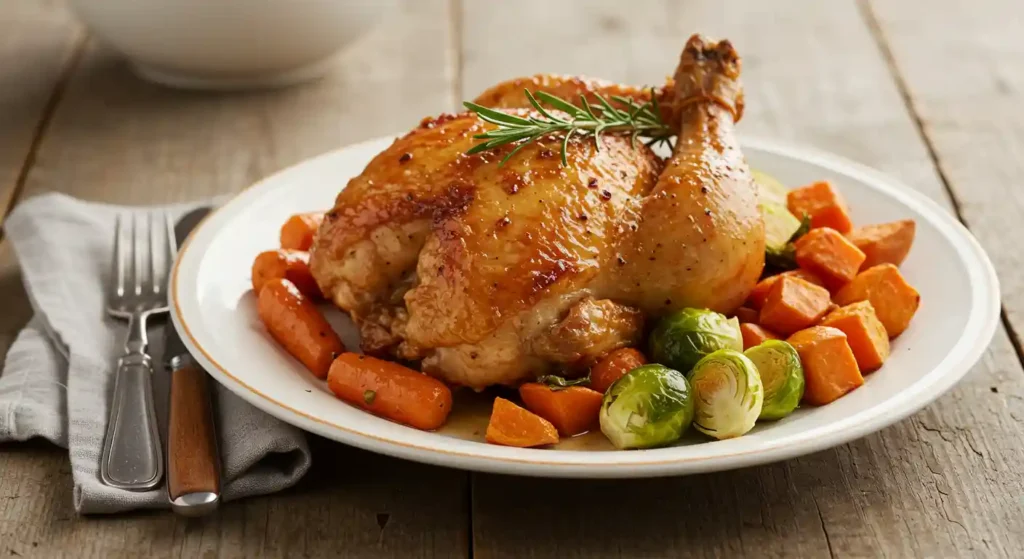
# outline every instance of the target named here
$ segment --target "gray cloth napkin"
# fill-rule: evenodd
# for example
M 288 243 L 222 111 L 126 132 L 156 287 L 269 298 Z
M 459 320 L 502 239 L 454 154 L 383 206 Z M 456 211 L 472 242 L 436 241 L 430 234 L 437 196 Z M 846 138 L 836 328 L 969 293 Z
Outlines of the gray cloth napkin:
M 16 254 L 35 315 L 9 350 L 0 379 L 0 442 L 42 437 L 69 450 L 74 488 L 74 507 L 80 514 L 111 513 L 140 508 L 168 507 L 164 488 L 147 492 L 129 492 L 104 486 L 98 478 L 99 461 L 113 387 L 114 363 L 123 346 L 127 325 L 105 316 L 103 292 L 109 281 L 115 217 L 133 212 L 166 211 L 176 218 L 196 205 L 182 205 L 157 208 L 128 208 L 85 202 L 57 194 L 47 194 L 20 203 L 3 226 Z M 295 484 L 309 468 L 311 460 L 304 432 L 261 412 L 211 380 L 223 470 L 223 498 L 227 500 L 274 492 Z M 150 351 L 156 364 L 154 388 L 162 432 L 166 434 L 167 376 L 161 365 L 164 320 L 157 320 L 150 332 Z

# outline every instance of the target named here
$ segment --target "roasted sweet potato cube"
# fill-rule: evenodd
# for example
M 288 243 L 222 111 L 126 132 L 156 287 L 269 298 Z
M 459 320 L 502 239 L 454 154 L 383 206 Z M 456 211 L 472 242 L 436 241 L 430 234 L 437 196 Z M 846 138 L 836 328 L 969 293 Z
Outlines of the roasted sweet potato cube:
M 754 347 L 768 340 L 775 339 L 780 339 L 780 337 L 772 332 L 754 323 L 741 323 L 740 328 L 742 336 L 744 350 Z
M 792 190 L 787 194 L 787 205 L 791 213 L 799 218 L 806 214 L 810 216 L 812 228 L 828 227 L 845 234 L 851 230 L 853 225 L 848 212 L 847 204 L 841 194 L 827 181 L 819 181 L 803 187 Z
M 824 287 L 826 282 L 812 272 L 804 269 L 797 269 L 764 278 L 756 284 L 748 297 L 747 304 L 752 308 L 759 311 L 763 306 L 771 289 L 780 278 L 788 276 L 797 277 L 816 285 Z
M 788 335 L 814 324 L 825 314 L 830 303 L 830 295 L 829 290 L 793 276 L 783 276 L 773 286 L 761 310 L 759 324 L 764 327 L 783 335 Z
M 884 326 L 890 338 L 894 338 L 902 333 L 908 326 L 920 304 L 920 294 L 908 283 L 894 264 L 881 264 L 860 272 L 855 278 L 836 293 L 834 299 L 837 304 L 844 306 L 860 301 L 870 301 L 879 320 Z
M 862 373 L 867 373 L 878 369 L 888 357 L 890 353 L 890 346 L 887 331 L 877 316 L 874 309 L 869 301 L 861 301 L 842 307 L 827 315 L 820 324 L 838 329 L 844 332 Z
M 759 319 L 759 312 L 752 308 L 744 306 L 739 308 L 732 314 L 742 323 L 756 323 Z
M 836 328 L 824 326 L 815 326 L 795 333 L 787 341 L 798 351 L 804 371 L 805 383 L 804 402 L 814 405 L 823 405 L 831 402 L 863 384 L 864 380 L 859 369 L 856 359 L 844 333 Z
M 881 264 L 888 263 L 898 266 L 903 262 L 910 250 L 915 237 L 916 225 L 913 220 L 903 220 L 888 223 L 869 225 L 857 228 L 850 232 L 847 236 L 866 256 L 862 269 L 866 269 Z
M 838 231 L 827 227 L 812 230 L 795 242 L 795 253 L 797 264 L 802 268 L 809 270 L 825 280 L 826 285 L 837 289 L 855 277 L 865 258 L 864 253 Z

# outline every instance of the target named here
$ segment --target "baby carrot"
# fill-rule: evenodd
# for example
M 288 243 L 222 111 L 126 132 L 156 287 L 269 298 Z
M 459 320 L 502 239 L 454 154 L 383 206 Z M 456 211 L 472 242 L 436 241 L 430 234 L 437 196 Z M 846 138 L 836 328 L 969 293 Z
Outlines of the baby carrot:
M 646 359 L 641 352 L 633 348 L 621 348 L 612 352 L 602 359 L 590 370 L 590 388 L 602 394 L 617 380 L 636 367 L 646 364 Z
M 294 284 L 286 279 L 273 279 L 264 284 L 258 298 L 258 314 L 272 337 L 319 378 L 326 378 L 333 359 L 345 349 L 340 339 L 312 301 L 303 295 Z
M 252 281 L 254 292 L 258 294 L 266 282 L 272 279 L 288 279 L 306 296 L 317 299 L 322 298 L 322 294 L 310 271 L 308 263 L 309 257 L 308 252 L 285 249 L 278 249 L 260 253 L 253 262 L 252 271 Z
M 314 236 L 322 221 L 324 214 L 320 212 L 293 215 L 283 224 L 280 234 L 280 242 L 281 248 L 307 251 L 312 246 Z
M 348 352 L 340 355 L 331 366 L 328 378 L 328 386 L 337 397 L 349 403 L 391 420 L 423 430 L 437 429 L 444 424 L 452 408 L 452 395 L 450 389 L 441 381 L 393 362 Z

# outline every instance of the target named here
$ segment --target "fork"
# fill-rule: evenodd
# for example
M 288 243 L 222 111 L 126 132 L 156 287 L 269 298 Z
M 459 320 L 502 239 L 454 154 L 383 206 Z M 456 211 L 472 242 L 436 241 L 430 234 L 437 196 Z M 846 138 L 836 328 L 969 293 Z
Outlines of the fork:
M 165 284 L 176 250 L 172 221 L 165 213 L 161 219 L 148 214 L 148 232 L 139 232 L 139 218 L 133 215 L 130 219 L 130 240 L 125 248 L 123 219 L 119 216 L 116 221 L 113 261 L 113 278 L 107 297 L 107 313 L 113 317 L 128 322 L 128 332 L 123 355 L 118 359 L 114 393 L 100 463 L 100 475 L 102 482 L 111 487 L 135 491 L 150 490 L 160 484 L 163 476 L 163 459 L 152 390 L 153 363 L 147 352 L 148 341 L 146 328 L 148 318 L 168 312 Z M 158 267 L 158 254 L 163 254 L 163 265 Z

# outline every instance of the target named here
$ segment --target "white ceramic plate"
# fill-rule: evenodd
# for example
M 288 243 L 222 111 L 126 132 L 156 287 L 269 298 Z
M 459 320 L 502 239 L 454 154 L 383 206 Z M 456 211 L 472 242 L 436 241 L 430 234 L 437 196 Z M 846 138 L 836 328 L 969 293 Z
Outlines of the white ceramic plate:
M 250 285 L 250 264 L 257 253 L 277 246 L 279 227 L 291 213 L 329 209 L 339 189 L 393 139 L 384 137 L 314 158 L 267 178 L 239 195 L 203 221 L 182 249 L 171 279 L 172 318 L 189 350 L 215 379 L 260 409 L 298 427 L 347 444 L 398 457 L 452 467 L 522 475 L 580 477 L 635 477 L 684 474 L 736 468 L 785 459 L 838 445 L 883 428 L 922 408 L 954 385 L 981 356 L 993 336 L 999 316 L 999 284 L 987 256 L 967 230 L 938 205 L 904 185 L 873 170 L 820 151 L 765 141 L 746 141 L 743 148 L 750 164 L 792 186 L 823 179 L 833 181 L 848 199 L 855 222 L 863 224 L 911 218 L 917 221 L 917 241 L 901 270 L 922 295 L 922 304 L 909 329 L 893 343 L 892 355 L 883 368 L 869 375 L 863 386 L 828 406 L 801 409 L 783 421 L 763 424 L 742 438 L 711 442 L 692 434 L 673 447 L 639 451 L 615 451 L 602 442 L 600 433 L 570 440 L 555 449 L 517 449 L 483 443 L 488 407 L 480 398 L 457 396 L 450 427 L 440 432 L 422 432 L 374 416 L 337 400 L 328 389 L 275 344 L 258 321 Z M 349 347 L 356 347 L 353 326 L 336 310 L 331 317 Z

